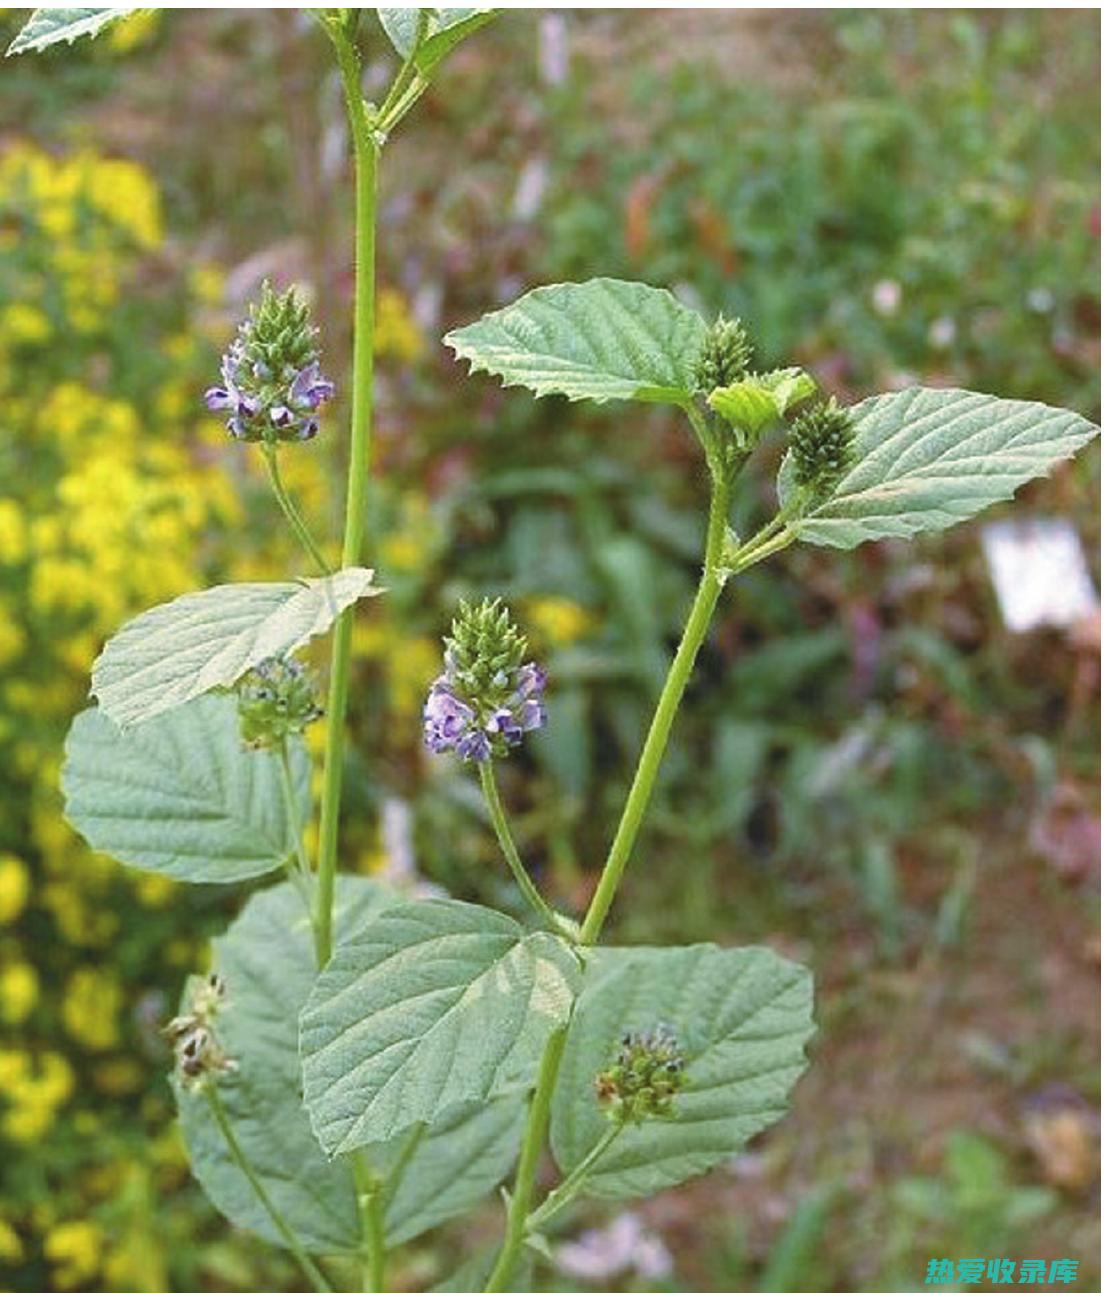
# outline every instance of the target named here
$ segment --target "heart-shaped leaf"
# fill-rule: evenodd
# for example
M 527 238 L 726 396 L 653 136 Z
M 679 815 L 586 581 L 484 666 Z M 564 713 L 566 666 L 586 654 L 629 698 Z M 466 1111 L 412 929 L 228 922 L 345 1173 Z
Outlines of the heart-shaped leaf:
M 713 945 L 603 950 L 587 973 L 570 1028 L 553 1107 L 552 1146 L 558 1164 L 566 1174 L 582 1161 L 610 1126 L 595 1097 L 595 1076 L 611 1065 L 625 1030 L 649 1029 L 661 1022 L 673 1027 L 685 1059 L 684 1086 L 674 1100 L 674 1118 L 627 1127 L 599 1160 L 586 1185 L 587 1192 L 614 1199 L 650 1194 L 703 1172 L 738 1151 L 753 1134 L 776 1121 L 786 1110 L 789 1091 L 806 1065 L 804 1046 L 811 1034 L 812 980 L 807 970 L 765 948 L 722 949 Z
M 231 884 L 281 867 L 296 847 L 292 825 L 288 819 L 276 753 L 244 749 L 240 736 L 236 702 L 230 696 L 205 696 L 124 733 L 96 707 L 78 714 L 70 729 L 62 775 L 66 817 L 92 847 L 130 865 L 192 882 Z M 298 784 L 301 821 L 309 808 L 309 761 L 299 742 L 292 749 L 293 773 Z
M 92 667 L 92 689 L 105 715 L 121 727 L 140 723 L 215 688 L 229 686 L 262 660 L 292 651 L 329 629 L 341 612 L 360 598 L 383 591 L 372 583 L 373 571 L 350 567 L 325 578 L 310 578 L 290 582 L 229 584 L 185 595 L 140 614 L 110 640 Z
M 318 1140 L 329 1153 L 345 1152 L 361 1144 L 390 1139 L 415 1122 L 433 1124 L 456 1107 L 531 1086 L 545 1040 L 568 1019 L 579 974 L 578 962 L 565 943 L 548 933 L 526 934 L 511 918 L 489 909 L 453 900 L 433 900 L 392 908 L 340 948 L 320 975 L 301 1017 L 304 1096 Z
M 582 283 L 558 284 L 534 289 L 509 306 L 447 335 L 445 341 L 460 358 L 469 359 L 472 371 L 486 371 L 501 377 L 505 386 L 524 385 L 537 395 L 562 394 L 573 400 L 635 399 L 684 405 L 693 397 L 694 368 L 709 330 L 703 319 L 665 290 L 621 280 L 598 278 Z
M 1057 461 L 1069 458 L 1098 435 L 1100 429 L 1075 413 L 1034 402 L 1009 400 L 966 390 L 917 387 L 868 399 L 855 406 L 856 461 L 829 498 L 793 525 L 802 541 L 847 549 L 869 540 L 908 536 L 921 531 L 944 529 L 1012 496 L 1020 485 L 1047 472 Z M 780 469 L 778 487 L 783 505 L 792 491 L 792 469 L 788 455 Z

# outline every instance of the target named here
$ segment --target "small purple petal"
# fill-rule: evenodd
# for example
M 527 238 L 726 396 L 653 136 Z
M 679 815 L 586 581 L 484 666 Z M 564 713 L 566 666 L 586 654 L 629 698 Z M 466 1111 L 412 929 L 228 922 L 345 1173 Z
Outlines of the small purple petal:
M 230 391 L 222 387 L 211 387 L 204 393 L 204 399 L 208 409 L 214 412 L 219 411 L 228 411 L 237 407 L 237 401 Z

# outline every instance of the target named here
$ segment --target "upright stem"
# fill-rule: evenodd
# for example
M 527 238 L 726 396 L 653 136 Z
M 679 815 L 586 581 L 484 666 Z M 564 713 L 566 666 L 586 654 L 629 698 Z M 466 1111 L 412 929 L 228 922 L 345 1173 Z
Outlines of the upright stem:
M 364 1293 L 384 1293 L 385 1287 L 386 1254 L 383 1199 L 384 1195 L 384 1183 L 372 1173 L 363 1155 L 353 1154 L 351 1162 L 357 1195 L 357 1203 L 364 1257 L 362 1288 Z
M 598 939 L 634 845 L 639 828 L 648 805 L 674 720 L 698 652 L 706 634 L 723 585 L 717 566 L 723 543 L 729 500 L 729 489 L 715 478 L 712 494 L 703 568 L 697 592 L 680 644 L 665 681 L 607 860 L 582 926 L 580 940 L 584 945 L 593 944 Z
M 480 778 L 488 809 L 497 838 L 510 868 L 523 894 L 545 924 L 554 931 L 560 932 L 560 926 L 555 913 L 540 893 L 526 869 L 515 846 L 498 792 L 492 759 L 480 764 Z
M 212 1080 L 204 1088 L 215 1121 L 225 1141 L 231 1157 L 248 1180 L 259 1201 L 279 1234 L 294 1256 L 308 1281 L 317 1293 L 334 1293 L 333 1288 L 303 1247 L 296 1234 L 275 1206 L 260 1179 L 254 1171 L 239 1143 L 228 1118 L 215 1084 Z
M 345 91 L 356 169 L 355 221 L 355 264 L 356 272 L 351 436 L 342 566 L 356 565 L 361 558 L 367 515 L 367 492 L 372 417 L 375 307 L 375 249 L 378 149 L 361 94 L 359 61 L 356 51 L 341 32 L 332 33 Z M 337 619 L 332 648 L 321 816 L 316 918 L 322 961 L 328 960 L 332 950 L 332 917 L 343 772 L 353 613 L 350 606 Z
M 567 1039 L 567 1029 L 563 1028 L 552 1034 L 545 1047 L 531 1104 L 507 1218 L 506 1237 L 483 1293 L 505 1293 L 511 1281 L 527 1235 L 527 1223 L 537 1172 L 547 1133 L 555 1084 Z
M 323 576 L 332 573 L 327 562 L 314 540 L 305 521 L 285 487 L 278 465 L 278 450 L 272 445 L 265 443 L 262 448 L 273 492 L 284 514 L 301 545 L 313 560 Z

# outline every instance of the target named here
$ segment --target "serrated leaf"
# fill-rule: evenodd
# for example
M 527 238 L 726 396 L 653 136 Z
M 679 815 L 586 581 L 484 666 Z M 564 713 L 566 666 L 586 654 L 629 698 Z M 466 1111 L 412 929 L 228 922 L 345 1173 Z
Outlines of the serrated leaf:
M 526 934 L 512 919 L 489 909 L 452 900 L 433 900 L 391 909 L 339 950 L 320 975 L 300 1019 L 305 1099 L 318 1140 L 328 1152 L 336 1153 L 395 1136 L 415 1122 L 434 1123 L 456 1106 L 530 1086 L 547 1036 L 568 1019 L 580 970 L 565 943 L 546 933 Z
M 240 738 L 236 702 L 230 696 L 205 696 L 124 733 L 96 707 L 83 712 L 74 719 L 67 741 L 62 777 L 66 817 L 92 847 L 132 866 L 192 882 L 231 883 L 264 874 L 282 865 L 295 848 L 294 834 L 286 811 L 277 756 L 273 752 L 246 750 Z M 292 749 L 293 769 L 301 799 L 301 820 L 309 807 L 309 761 L 299 742 Z
M 311 638 L 327 631 L 341 611 L 362 597 L 376 595 L 383 590 L 372 585 L 373 571 L 350 567 L 325 578 L 311 578 L 287 582 L 229 584 L 185 595 L 138 615 L 110 639 L 92 667 L 92 691 L 106 716 L 123 728 L 146 721 L 216 687 L 228 687 L 260 661 L 295 650 Z
M 37 9 L 9 46 L 7 55 L 38 51 L 61 42 L 72 43 L 79 38 L 96 36 L 108 24 L 140 11 L 132 8 L 63 8 Z
M 495 17 L 495 10 L 485 8 L 459 7 L 443 9 L 394 8 L 376 10 L 380 23 L 399 56 L 406 60 L 414 49 L 417 38 L 419 13 L 428 13 L 428 18 L 424 36 L 415 58 L 415 65 L 424 76 L 428 76 L 456 45 Z
M 1009 400 L 966 390 L 917 387 L 868 399 L 854 407 L 857 461 L 828 500 L 793 525 L 801 539 L 811 543 L 847 549 L 866 541 L 943 529 L 975 515 L 995 502 L 1011 498 L 1019 485 L 1044 474 L 1059 460 L 1069 458 L 1098 435 L 1100 429 L 1075 413 L 1034 402 Z M 787 455 L 779 472 L 778 488 L 782 502 L 791 494 L 791 466 Z
M 220 1096 L 239 1140 L 277 1208 L 290 1219 L 310 1252 L 335 1253 L 357 1249 L 360 1241 L 353 1176 L 347 1160 L 325 1157 L 313 1135 L 300 1096 L 297 1015 L 316 976 L 310 924 L 301 897 L 289 883 L 253 896 L 225 936 L 214 941 L 213 963 L 228 983 L 227 1007 L 216 1022 L 220 1042 L 240 1064 L 236 1073 L 219 1080 Z M 385 1222 L 387 1244 L 394 1247 L 470 1208 L 508 1173 L 514 1157 L 525 1110 L 520 1099 L 506 1099 L 460 1115 L 421 1142 L 388 1205 Z M 282 1242 L 251 1186 L 230 1157 L 205 1099 L 174 1084 L 183 1132 L 195 1175 L 214 1204 L 233 1223 L 278 1244 Z M 338 876 L 335 907 L 335 938 L 338 945 L 397 898 L 381 886 L 363 877 Z M 385 1172 L 394 1166 L 404 1146 L 396 1142 L 373 1149 L 372 1168 Z
M 565 1174 L 579 1164 L 609 1126 L 594 1096 L 594 1076 L 613 1061 L 623 1032 L 664 1022 L 675 1028 L 686 1061 L 684 1089 L 675 1098 L 676 1118 L 627 1128 L 599 1160 L 586 1192 L 608 1198 L 624 1198 L 652 1193 L 702 1173 L 739 1150 L 750 1137 L 784 1114 L 790 1090 L 807 1063 L 803 1046 L 811 1034 L 812 981 L 809 971 L 765 948 L 722 949 L 709 944 L 689 947 L 602 950 L 593 981 L 589 970 L 573 1017 L 553 1107 L 552 1146 L 558 1164 Z
M 447 335 L 444 342 L 461 358 L 469 359 L 472 371 L 485 371 L 501 377 L 505 386 L 525 386 L 537 395 L 561 394 L 572 400 L 634 399 L 683 405 L 692 398 L 694 367 L 709 330 L 703 319 L 665 290 L 641 284 L 599 277 L 583 283 L 568 283 L 536 288 L 511 305 Z
M 732 425 L 755 436 L 772 421 L 782 418 L 790 408 L 816 392 L 816 384 L 810 376 L 799 368 L 789 368 L 760 374 L 751 374 L 730 386 L 717 388 L 706 398 L 709 405 Z

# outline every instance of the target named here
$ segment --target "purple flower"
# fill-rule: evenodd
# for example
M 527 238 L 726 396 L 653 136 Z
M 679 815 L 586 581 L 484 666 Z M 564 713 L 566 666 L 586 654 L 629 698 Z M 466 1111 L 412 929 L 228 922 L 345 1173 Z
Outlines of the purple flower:
M 334 396 L 335 389 L 334 384 L 322 376 L 318 360 L 314 360 L 299 371 L 288 389 L 288 402 L 297 408 L 315 411 L 325 402 Z
M 494 679 L 494 690 L 506 697 L 497 703 L 481 702 L 480 698 L 465 699 L 455 660 L 446 652 L 446 670 L 432 683 L 423 712 L 425 745 L 435 754 L 454 750 L 463 760 L 482 762 L 519 744 L 524 734 L 542 727 L 548 718 L 543 704 L 535 698 L 544 690 L 547 679 L 545 671 L 536 665 L 521 666 Z
M 454 750 L 464 759 L 482 761 L 490 756 L 488 737 L 480 730 L 474 709 L 456 695 L 447 674 L 440 676 L 432 685 L 423 712 L 425 744 L 434 754 Z

